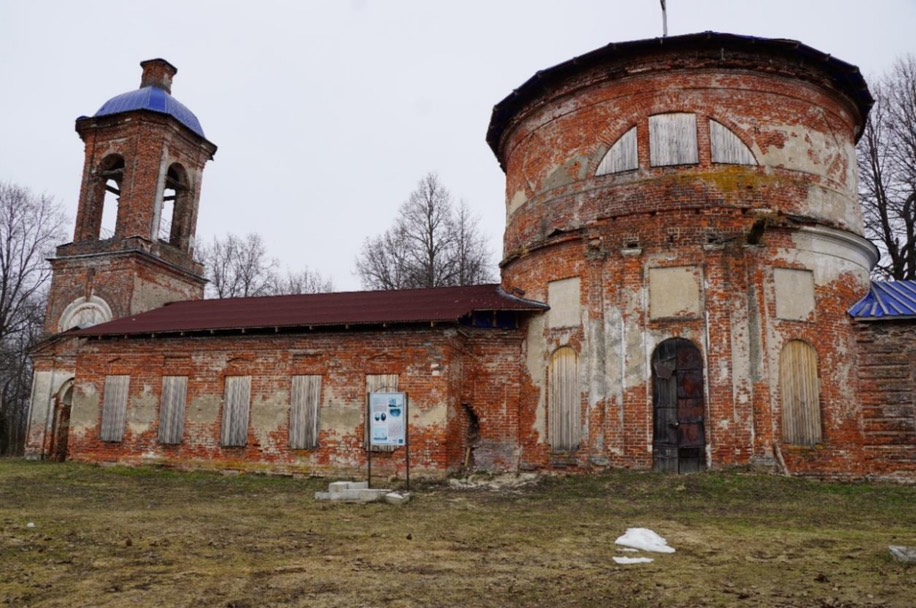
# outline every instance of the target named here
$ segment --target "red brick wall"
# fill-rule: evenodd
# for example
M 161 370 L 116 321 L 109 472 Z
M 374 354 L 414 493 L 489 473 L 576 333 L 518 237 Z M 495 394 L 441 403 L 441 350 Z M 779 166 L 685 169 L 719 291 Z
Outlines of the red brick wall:
M 203 281 L 201 277 L 160 261 L 159 256 L 144 254 L 141 249 L 122 253 L 109 252 L 92 258 L 63 256 L 52 260 L 53 276 L 46 316 L 46 332 L 56 334 L 61 316 L 68 305 L 78 298 L 93 295 L 101 298 L 109 305 L 114 319 L 150 310 L 169 302 L 203 298 Z
M 95 296 L 105 300 L 115 318 L 146 311 L 171 301 L 202 298 L 203 294 L 203 267 L 193 259 L 192 243 L 195 235 L 203 168 L 215 151 L 215 146 L 191 133 L 172 118 L 150 112 L 133 112 L 98 118 L 82 118 L 77 121 L 77 130 L 85 144 L 85 159 L 73 242 L 59 247 L 53 265 L 54 273 L 46 318 L 46 331 L 56 333 L 62 312 L 77 298 Z M 159 226 L 154 226 L 157 202 L 162 196 L 164 173 L 172 163 L 179 163 L 187 171 L 188 187 L 184 206 L 175 205 L 172 221 L 183 225 L 182 237 L 172 244 L 159 241 Z M 110 155 L 120 155 L 124 162 L 117 213 L 116 234 L 111 238 L 102 238 L 99 229 L 103 213 L 106 179 L 101 173 Z
M 194 235 L 197 202 L 199 198 L 203 168 L 215 151 L 215 147 L 191 133 L 173 118 L 150 112 L 134 112 L 97 118 L 82 119 L 77 122 L 77 129 L 85 144 L 85 159 L 74 238 L 75 242 L 95 240 L 93 215 L 102 210 L 88 203 L 97 201 L 101 180 L 97 172 L 103 160 L 114 153 L 124 158 L 124 168 L 118 212 L 118 238 L 138 237 L 150 239 L 155 209 L 154 204 L 160 186 L 161 172 L 174 162 L 180 163 L 189 173 L 193 205 L 190 237 Z
M 757 58 L 766 70 L 757 70 L 751 53 L 729 67 L 712 66 L 706 56 L 675 56 L 662 50 L 639 57 L 621 57 L 598 69 L 585 69 L 554 80 L 510 118 L 497 149 L 506 169 L 508 218 L 504 245 L 503 286 L 546 302 L 549 281 L 579 276 L 583 319 L 580 327 L 552 329 L 537 324 L 529 333 L 528 346 L 539 354 L 529 365 L 539 409 L 544 407 L 545 371 L 551 351 L 568 344 L 580 354 L 584 443 L 573 457 L 577 466 L 651 467 L 653 410 L 650 360 L 655 347 L 667 338 L 684 337 L 698 347 L 705 361 L 706 435 L 709 465 L 715 468 L 763 463 L 775 466 L 780 453 L 791 471 L 803 474 L 860 476 L 864 469 L 857 396 L 855 335 L 846 311 L 867 291 L 870 247 L 861 237 L 861 215 L 856 201 L 854 141 L 862 120 L 853 105 L 814 68 L 805 68 L 786 59 Z M 778 361 L 783 344 L 792 339 L 805 340 L 818 351 L 824 440 L 816 449 L 783 446 Z M 702 274 L 701 313 L 683 318 L 651 319 L 648 311 L 649 269 L 692 266 Z M 698 162 L 694 165 L 651 167 L 648 117 L 675 112 L 696 115 Z M 805 320 L 783 320 L 776 315 L 774 268 L 810 270 L 814 281 L 815 313 Z M 729 128 L 752 152 L 759 164 L 738 166 L 712 163 L 709 130 L 713 120 Z M 632 127 L 637 126 L 639 169 L 596 177 L 598 165 L 615 141 Z M 526 463 L 536 467 L 569 466 L 552 458 L 536 413 L 522 416 Z
M 861 395 L 863 446 L 866 476 L 877 478 L 896 479 L 916 479 L 916 323 L 910 321 L 882 321 L 857 324 L 857 340 L 860 353 L 858 371 Z
M 367 374 L 398 374 L 398 388 L 408 393 L 410 401 L 410 453 L 412 470 L 421 475 L 436 475 L 463 467 L 467 445 L 467 421 L 461 405 L 466 402 L 480 417 L 482 440 L 474 460 L 485 468 L 510 468 L 516 464 L 520 377 L 518 331 L 455 329 L 389 330 L 379 331 L 332 331 L 302 335 L 237 336 L 89 341 L 78 354 L 70 443 L 70 457 L 77 461 L 137 463 L 160 462 L 178 466 L 225 468 L 315 474 L 365 471 L 364 429 Z M 288 445 L 290 375 L 315 374 L 323 376 L 318 450 L 291 450 Z M 252 376 L 251 420 L 246 448 L 222 448 L 220 442 L 224 380 L 229 375 Z M 158 418 L 163 374 L 189 376 L 184 442 L 179 446 L 158 445 Z M 127 430 L 122 443 L 100 442 L 99 438 L 105 376 L 115 374 L 131 375 Z M 373 476 L 404 475 L 404 451 L 373 455 Z

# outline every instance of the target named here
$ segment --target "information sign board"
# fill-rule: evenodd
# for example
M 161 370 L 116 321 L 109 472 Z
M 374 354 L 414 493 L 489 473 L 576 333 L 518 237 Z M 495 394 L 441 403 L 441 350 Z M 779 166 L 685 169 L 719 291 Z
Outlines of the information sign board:
M 369 430 L 370 446 L 404 446 L 406 442 L 407 413 L 406 408 L 406 393 L 400 392 L 369 393 Z

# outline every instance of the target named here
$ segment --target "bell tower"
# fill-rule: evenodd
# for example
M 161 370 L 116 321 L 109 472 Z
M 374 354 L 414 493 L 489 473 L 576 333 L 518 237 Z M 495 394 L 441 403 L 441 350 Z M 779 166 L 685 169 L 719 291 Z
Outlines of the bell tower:
M 85 157 L 73 242 L 60 246 L 52 262 L 53 276 L 46 320 L 47 333 L 55 333 L 80 326 L 87 326 L 155 308 L 172 301 L 203 298 L 203 266 L 193 259 L 201 182 L 205 164 L 214 157 L 217 147 L 207 139 L 196 116 L 170 94 L 172 81 L 178 69 L 163 59 L 141 61 L 142 76 L 139 88 L 109 99 L 92 117 L 83 116 L 76 119 L 76 130 L 85 145 Z

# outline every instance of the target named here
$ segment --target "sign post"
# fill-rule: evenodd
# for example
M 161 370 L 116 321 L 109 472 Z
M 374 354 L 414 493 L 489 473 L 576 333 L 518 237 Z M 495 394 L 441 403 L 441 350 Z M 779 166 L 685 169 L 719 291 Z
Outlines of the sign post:
M 368 464 L 368 481 L 371 488 L 371 472 L 372 448 L 376 446 L 389 446 L 405 448 L 406 471 L 406 481 L 408 491 L 410 480 L 410 468 L 408 432 L 409 401 L 406 392 L 379 392 L 368 394 L 369 445 Z

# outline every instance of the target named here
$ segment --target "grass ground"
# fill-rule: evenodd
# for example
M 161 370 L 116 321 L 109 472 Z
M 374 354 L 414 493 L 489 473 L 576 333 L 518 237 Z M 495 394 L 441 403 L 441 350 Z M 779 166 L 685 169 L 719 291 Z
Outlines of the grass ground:
M 886 547 L 893 544 L 916 546 L 916 486 L 837 484 L 737 473 L 709 473 L 682 477 L 623 472 L 584 477 L 548 478 L 526 487 L 498 490 L 453 488 L 443 484 L 414 486 L 413 501 L 402 506 L 318 503 L 312 493 L 326 489 L 327 480 L 189 473 L 150 469 L 105 468 L 8 460 L 0 462 L 0 602 L 10 606 L 219 606 L 229 608 L 272 606 L 615 606 L 619 607 L 688 606 L 838 607 L 916 605 L 916 568 L 892 561 Z M 649 527 L 665 537 L 677 553 L 656 555 L 652 564 L 619 566 L 611 558 L 622 554 L 613 543 L 629 527 Z

